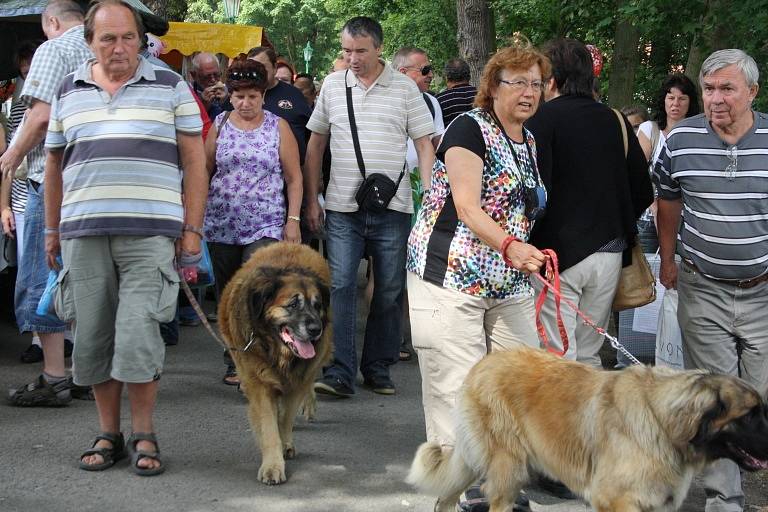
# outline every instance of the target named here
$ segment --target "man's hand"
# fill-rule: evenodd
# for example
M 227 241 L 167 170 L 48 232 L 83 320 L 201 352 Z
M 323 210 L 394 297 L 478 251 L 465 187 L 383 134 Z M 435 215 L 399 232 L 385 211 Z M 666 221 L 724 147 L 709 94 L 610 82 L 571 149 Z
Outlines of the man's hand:
M 15 146 L 11 146 L 7 151 L 0 156 L 0 170 L 4 179 L 13 179 L 16 171 L 25 156 L 16 150 Z
M 305 216 L 307 221 L 307 225 L 313 234 L 318 234 L 323 232 L 324 214 L 317 197 L 306 197 L 306 203 Z
M 205 88 L 202 92 L 201 98 L 204 103 L 208 105 L 215 99 L 222 101 L 227 97 L 227 92 L 226 88 L 224 84 L 219 82 L 212 86 Z
M 15 218 L 11 208 L 4 208 L 0 214 L 0 215 L 2 221 L 3 231 L 5 235 L 11 238 L 15 238 L 15 232 L 16 228 L 15 223 Z
M 190 231 L 184 231 L 181 239 L 176 241 L 176 252 L 177 260 L 180 260 L 182 251 L 192 256 L 201 252 L 201 239 L 199 235 Z
M 45 236 L 45 248 L 47 263 L 50 269 L 60 270 L 60 266 L 56 260 L 60 253 L 60 239 L 58 233 L 47 233 Z
M 678 274 L 678 266 L 674 259 L 670 260 L 661 259 L 659 279 L 666 289 L 676 289 L 677 278 Z

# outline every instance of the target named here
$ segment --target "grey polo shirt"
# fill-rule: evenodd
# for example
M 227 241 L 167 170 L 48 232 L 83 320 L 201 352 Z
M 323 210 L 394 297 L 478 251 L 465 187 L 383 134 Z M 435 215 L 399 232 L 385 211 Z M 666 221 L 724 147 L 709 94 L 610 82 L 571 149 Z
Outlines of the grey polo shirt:
M 396 181 L 404 165 L 406 156 L 406 144 L 409 137 L 415 139 L 434 133 L 434 125 L 431 115 L 415 83 L 405 75 L 394 72 L 385 64 L 382 72 L 373 84 L 366 89 L 358 80 L 352 72 L 338 71 L 326 77 L 312 115 L 306 128 L 320 134 L 330 134 L 331 164 L 330 178 L 325 199 L 325 209 L 341 212 L 353 212 L 359 209 L 354 197 L 363 179 L 357 165 L 346 104 L 346 86 L 351 87 L 354 111 L 363 159 L 368 173 L 379 172 Z M 413 202 L 407 169 L 395 196 L 390 203 L 389 209 L 405 213 L 413 213 Z
M 683 216 L 678 235 L 678 254 L 693 262 L 703 274 L 713 278 L 727 280 L 744 280 L 760 276 L 768 270 L 768 115 L 754 112 L 754 126 L 734 145 L 729 145 L 716 134 L 703 114 L 681 121 L 668 135 L 666 145 L 655 165 L 654 178 L 661 199 L 675 200 L 682 198 Z

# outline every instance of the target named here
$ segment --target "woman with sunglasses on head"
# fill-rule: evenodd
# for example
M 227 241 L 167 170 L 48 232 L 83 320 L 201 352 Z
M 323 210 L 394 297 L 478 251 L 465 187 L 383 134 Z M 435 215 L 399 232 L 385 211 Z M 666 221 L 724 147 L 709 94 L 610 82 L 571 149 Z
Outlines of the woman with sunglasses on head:
M 205 218 L 204 231 L 211 255 L 216 287 L 220 294 L 233 275 L 256 249 L 279 240 L 301 243 L 299 220 L 302 197 L 302 180 L 297 142 L 287 121 L 263 109 L 263 97 L 267 84 L 267 74 L 263 65 L 253 60 L 242 59 L 234 61 L 228 70 L 226 83 L 234 110 L 217 116 L 205 143 L 207 169 L 211 178 Z M 224 384 L 237 385 L 238 380 L 230 358 Z
M 649 164 L 649 170 L 651 174 L 661 151 L 666 143 L 666 137 L 675 125 L 682 120 L 700 113 L 696 87 L 692 81 L 685 75 L 676 73 L 667 76 L 663 81 L 657 97 L 652 120 L 642 123 L 639 128 L 638 139 Z M 646 211 L 638 221 L 639 239 L 645 253 L 655 253 L 658 248 L 658 241 L 654 219 L 655 209 L 655 200 L 653 205 Z
M 538 347 L 532 289 L 528 274 L 539 271 L 546 259 L 543 253 L 527 242 L 534 221 L 543 211 L 547 197 L 537 170 L 535 141 L 523 124 L 537 109 L 542 96 L 543 78 L 549 75 L 550 65 L 546 57 L 529 44 L 500 49 L 489 61 L 484 70 L 473 110 L 459 115 L 448 127 L 437 150 L 430 188 L 426 193 L 408 242 L 407 283 L 412 340 L 418 355 L 422 379 L 422 391 L 428 441 L 451 447 L 454 442 L 453 408 L 457 392 L 470 368 L 492 350 L 500 350 L 521 344 Z M 477 487 L 472 487 L 459 505 L 461 510 L 475 510 L 483 500 Z

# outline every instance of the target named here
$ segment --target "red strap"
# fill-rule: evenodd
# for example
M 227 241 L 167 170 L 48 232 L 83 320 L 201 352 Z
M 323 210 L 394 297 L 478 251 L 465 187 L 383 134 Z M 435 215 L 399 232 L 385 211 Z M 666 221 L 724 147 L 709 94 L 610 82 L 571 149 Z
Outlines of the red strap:
M 539 337 L 546 349 L 550 352 L 562 357 L 567 352 L 569 345 L 568 337 L 561 314 L 560 304 L 562 297 L 560 290 L 560 280 L 557 256 L 553 250 L 548 249 L 541 250 L 547 257 L 545 264 L 545 271 L 546 279 L 539 274 L 531 274 L 545 284 L 535 304 L 536 314 L 536 325 Z M 541 320 L 541 309 L 551 288 L 555 302 L 556 318 L 558 329 L 562 343 L 563 349 L 559 351 L 551 346 L 545 329 Z

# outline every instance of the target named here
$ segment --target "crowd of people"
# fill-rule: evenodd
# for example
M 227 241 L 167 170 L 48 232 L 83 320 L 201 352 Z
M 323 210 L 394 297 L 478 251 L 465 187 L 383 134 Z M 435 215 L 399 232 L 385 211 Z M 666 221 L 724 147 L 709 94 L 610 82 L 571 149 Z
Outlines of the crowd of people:
M 537 48 L 522 40 L 493 54 L 474 86 L 467 62 L 454 58 L 444 65 L 445 91 L 431 92 L 435 70 L 423 48 L 403 47 L 384 61 L 382 27 L 370 17 L 350 18 L 340 32 L 341 53 L 320 88 L 309 74 L 300 74 L 270 46 L 248 49 L 225 66 L 213 53 L 200 52 L 192 58 L 188 81 L 146 52 L 143 18 L 126 0 L 100 0 L 84 14 L 73 0 L 51 0 L 41 18 L 47 42 L 20 44 L 17 60 L 23 86 L 0 145 L 2 228 L 19 246 L 14 316 L 21 331 L 35 334 L 23 361 L 43 361 L 42 374 L 9 397 L 15 406 L 62 406 L 74 398 L 95 398 L 100 433 L 78 461 L 82 470 L 101 471 L 128 454 L 135 473 L 149 477 L 165 470 L 152 421 L 166 344 L 174 344 L 179 320 L 197 321 L 179 300 L 179 268 L 198 264 L 204 242 L 210 251 L 217 295 L 257 248 L 280 240 L 299 244 L 322 238 L 330 269 L 334 357 L 314 386 L 317 392 L 341 399 L 355 396 L 360 371 L 363 386 L 384 396 L 397 394 L 389 368 L 410 356 L 403 324 L 410 320 L 411 339 L 419 361 L 427 439 L 451 447 L 454 439 L 452 412 L 459 387 L 470 368 L 490 352 L 522 344 L 541 348 L 533 299 L 545 290 L 531 275 L 546 267 L 549 248 L 558 255 L 561 292 L 598 324 L 607 326 L 622 267 L 629 265 L 636 238 L 646 252 L 660 251 L 662 284 L 679 290 L 679 316 L 686 366 L 740 376 L 765 394 L 768 387 L 768 332 L 763 308 L 768 300 L 768 173 L 765 159 L 768 118 L 751 107 L 759 86 L 755 60 L 738 49 L 716 51 L 703 62 L 698 87 L 686 76 L 674 73 L 663 80 L 649 120 L 647 109 L 629 105 L 621 114 L 596 99 L 592 57 L 583 42 L 563 38 Z M 562 356 L 600 368 L 601 335 L 563 308 L 560 328 L 554 304 L 548 300 L 540 311 L 545 333 Z M 721 460 L 706 470 L 707 510 L 741 510 L 745 504 L 737 465 Z M 356 348 L 358 267 L 368 259 L 372 288 L 360 361 Z M 50 267 L 59 270 L 55 317 L 36 313 Z M 131 436 L 120 434 L 120 397 L 125 386 L 131 406 Z M 474 486 L 458 506 L 462 510 L 480 510 L 481 492 Z M 225 384 L 240 382 L 231 359 L 225 352 Z M 73 341 L 71 377 L 66 366 L 68 338 Z M 571 341 L 566 352 L 558 340 L 563 330 Z

